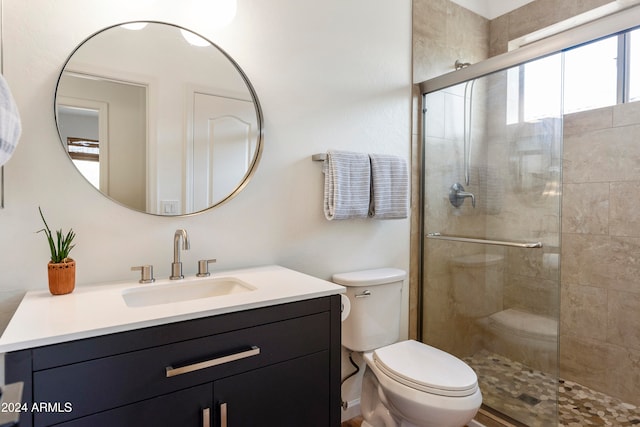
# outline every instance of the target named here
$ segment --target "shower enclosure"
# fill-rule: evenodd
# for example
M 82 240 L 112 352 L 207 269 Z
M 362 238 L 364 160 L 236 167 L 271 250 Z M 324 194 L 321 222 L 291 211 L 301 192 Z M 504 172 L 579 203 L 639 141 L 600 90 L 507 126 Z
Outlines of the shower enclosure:
M 529 425 L 555 425 L 559 297 L 560 191 L 562 120 L 559 97 L 545 96 L 545 116 L 525 121 L 525 104 L 516 98 L 525 90 L 520 86 L 525 68 L 518 66 L 427 94 L 424 98 L 425 215 L 424 226 L 426 232 L 424 264 L 424 313 L 423 334 L 427 343 L 457 355 L 473 367 L 479 375 L 485 404 Z M 543 387 L 547 401 L 541 402 L 539 390 L 530 389 Z M 535 413 L 528 412 L 532 402 L 537 403 Z
M 583 163 L 592 176 L 601 163 L 589 164 L 589 155 L 576 154 L 594 147 L 586 146 L 563 151 L 567 99 L 565 94 L 568 74 L 565 57 L 573 46 L 636 26 L 640 23 L 640 15 L 636 9 L 635 16 L 609 20 L 561 37 L 552 37 L 520 51 L 487 60 L 420 84 L 422 95 L 422 224 L 424 239 L 422 249 L 419 334 L 424 342 L 449 352 L 466 361 L 478 374 L 485 409 L 524 425 L 545 427 L 559 424 L 558 395 L 560 375 L 561 261 L 561 248 L 566 238 L 572 248 L 571 258 L 562 262 L 569 265 L 562 275 L 568 297 L 575 299 L 581 285 L 587 284 L 591 303 L 602 304 L 596 297 L 596 286 L 613 286 L 588 283 L 590 278 L 580 272 L 600 262 L 591 252 L 598 249 L 588 248 L 591 258 L 580 255 L 576 243 L 589 239 L 584 229 L 574 227 L 569 238 L 562 234 L 563 163 L 571 165 L 569 185 L 579 186 L 575 170 Z M 571 213 L 576 223 L 582 220 L 572 204 L 589 204 L 571 195 Z M 567 325 L 585 316 L 583 312 L 573 311 L 567 315 Z M 584 338 L 594 339 L 581 325 L 572 341 Z M 640 287 L 625 282 L 625 291 L 631 292 L 636 301 Z M 612 334 L 611 319 L 604 318 L 605 335 Z M 595 383 L 607 381 L 588 374 L 587 379 Z M 583 361 L 578 353 L 570 358 L 576 365 Z M 628 359 L 637 359 L 637 349 L 630 349 Z M 630 385 L 632 396 L 638 394 L 638 386 Z M 639 324 L 639 315 L 627 324 Z M 586 178 L 588 183 L 605 178 Z M 570 135 L 571 143 L 582 142 Z M 611 341 L 607 335 L 602 348 Z

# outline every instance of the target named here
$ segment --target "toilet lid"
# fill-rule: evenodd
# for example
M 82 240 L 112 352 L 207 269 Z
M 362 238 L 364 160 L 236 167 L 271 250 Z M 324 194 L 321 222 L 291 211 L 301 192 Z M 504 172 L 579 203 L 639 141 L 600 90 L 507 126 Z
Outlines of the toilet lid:
M 428 393 L 446 396 L 454 396 L 458 397 L 472 395 L 478 387 L 476 374 L 469 366 L 459 359 L 452 355 L 422 343 L 412 340 L 407 340 L 377 349 L 373 352 L 373 358 L 378 368 L 391 378 L 405 385 Z

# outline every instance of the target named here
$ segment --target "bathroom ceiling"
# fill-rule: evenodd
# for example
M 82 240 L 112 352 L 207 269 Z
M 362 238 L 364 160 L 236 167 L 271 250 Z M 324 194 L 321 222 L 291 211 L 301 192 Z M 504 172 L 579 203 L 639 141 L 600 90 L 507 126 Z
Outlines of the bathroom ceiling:
M 476 13 L 488 19 L 492 19 L 518 8 L 535 0 L 450 0 L 455 3 Z

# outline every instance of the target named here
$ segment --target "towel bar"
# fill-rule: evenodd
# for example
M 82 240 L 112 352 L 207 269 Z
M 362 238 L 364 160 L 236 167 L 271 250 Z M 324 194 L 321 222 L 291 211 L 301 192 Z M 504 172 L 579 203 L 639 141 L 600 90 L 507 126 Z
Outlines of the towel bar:
M 315 161 L 325 161 L 327 157 L 326 153 L 318 153 L 312 155 L 312 160 Z
M 439 233 L 435 232 L 436 233 L 427 233 L 427 238 L 444 240 L 461 242 L 474 243 L 513 247 L 526 248 L 540 248 L 544 245 L 540 242 L 534 242 L 526 243 L 506 241 L 501 241 L 482 239 L 470 238 L 455 236 L 451 236 L 443 235 Z

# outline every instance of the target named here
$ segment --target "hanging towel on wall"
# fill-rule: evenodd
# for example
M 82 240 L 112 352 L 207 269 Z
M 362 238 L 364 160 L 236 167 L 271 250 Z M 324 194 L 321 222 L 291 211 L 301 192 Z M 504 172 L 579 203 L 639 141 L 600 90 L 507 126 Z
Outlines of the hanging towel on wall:
M 0 75 L 0 166 L 4 165 L 11 157 L 18 143 L 21 133 L 21 125 L 19 113 L 15 102 L 6 81 L 2 75 Z
M 323 167 L 325 175 L 324 194 L 324 210 L 325 216 L 328 220 L 339 219 L 366 218 L 368 214 L 371 176 L 369 156 L 367 154 L 342 151 L 328 151 Z
M 370 156 L 372 177 L 369 217 L 377 219 L 398 219 L 407 218 L 408 214 L 408 169 L 405 159 L 392 155 L 372 154 Z

